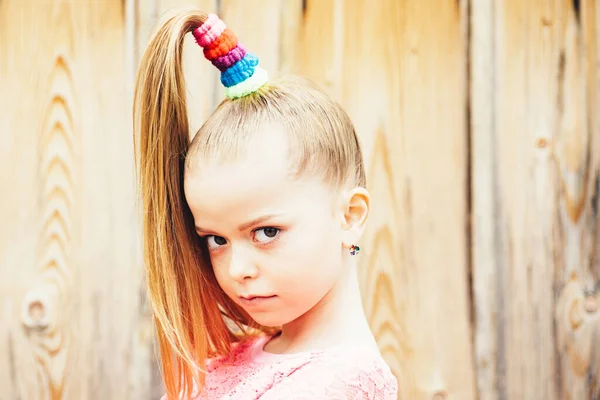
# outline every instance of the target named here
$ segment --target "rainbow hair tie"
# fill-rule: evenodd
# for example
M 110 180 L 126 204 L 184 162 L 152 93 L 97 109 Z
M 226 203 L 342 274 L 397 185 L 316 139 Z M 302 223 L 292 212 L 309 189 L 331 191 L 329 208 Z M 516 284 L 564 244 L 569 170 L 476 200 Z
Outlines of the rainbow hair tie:
M 225 87 L 226 96 L 233 99 L 245 96 L 254 92 L 268 82 L 268 73 L 259 66 L 259 60 L 257 56 L 249 52 L 241 45 L 233 32 L 214 14 L 209 14 L 205 22 L 192 32 L 197 42 L 203 49 L 205 58 L 221 71 L 221 82 Z

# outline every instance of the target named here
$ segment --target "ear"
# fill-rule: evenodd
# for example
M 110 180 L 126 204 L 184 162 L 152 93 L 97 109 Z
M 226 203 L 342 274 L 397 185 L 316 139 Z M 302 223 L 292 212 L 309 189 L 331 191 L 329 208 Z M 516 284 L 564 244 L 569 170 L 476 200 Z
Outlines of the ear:
M 362 236 L 365 228 L 370 209 L 370 194 L 364 187 L 356 187 L 351 190 L 346 192 L 342 201 L 343 220 L 342 245 L 347 248 L 357 244 Z

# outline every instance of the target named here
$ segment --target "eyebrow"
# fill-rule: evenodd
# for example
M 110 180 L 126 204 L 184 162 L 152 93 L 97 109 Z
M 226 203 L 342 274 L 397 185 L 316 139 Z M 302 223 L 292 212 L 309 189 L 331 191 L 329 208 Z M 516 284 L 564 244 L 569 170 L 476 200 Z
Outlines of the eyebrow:
M 268 214 L 254 219 L 250 221 L 244 223 L 239 226 L 238 229 L 241 232 L 251 227 L 259 224 L 270 219 L 280 216 L 280 214 Z M 195 227 L 196 231 L 204 233 L 210 233 L 211 231 L 203 229 L 203 228 L 196 226 Z

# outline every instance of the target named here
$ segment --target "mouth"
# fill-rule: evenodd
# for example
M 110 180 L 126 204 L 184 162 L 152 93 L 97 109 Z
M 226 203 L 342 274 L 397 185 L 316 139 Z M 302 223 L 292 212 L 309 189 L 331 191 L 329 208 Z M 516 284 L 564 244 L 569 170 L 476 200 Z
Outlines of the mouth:
M 276 297 L 278 296 L 275 295 L 248 295 L 244 296 L 240 296 L 239 298 L 242 304 L 250 306 L 259 304 L 275 298 Z

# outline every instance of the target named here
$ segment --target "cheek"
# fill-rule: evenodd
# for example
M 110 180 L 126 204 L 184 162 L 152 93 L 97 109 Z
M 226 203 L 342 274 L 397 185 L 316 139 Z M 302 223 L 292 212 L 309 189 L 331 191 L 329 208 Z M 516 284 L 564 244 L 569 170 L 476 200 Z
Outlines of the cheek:
M 211 263 L 214 274 L 218 284 L 229 295 L 231 284 L 231 280 L 229 276 L 228 265 L 225 259 L 225 255 L 219 255 L 211 257 Z
M 321 281 L 327 286 L 327 282 L 339 275 L 341 264 L 341 243 L 334 231 L 315 228 L 301 229 L 297 234 L 290 235 L 289 241 L 285 243 L 287 250 L 286 264 L 284 267 L 291 283 L 298 282 L 309 283 L 312 285 L 318 285 Z

